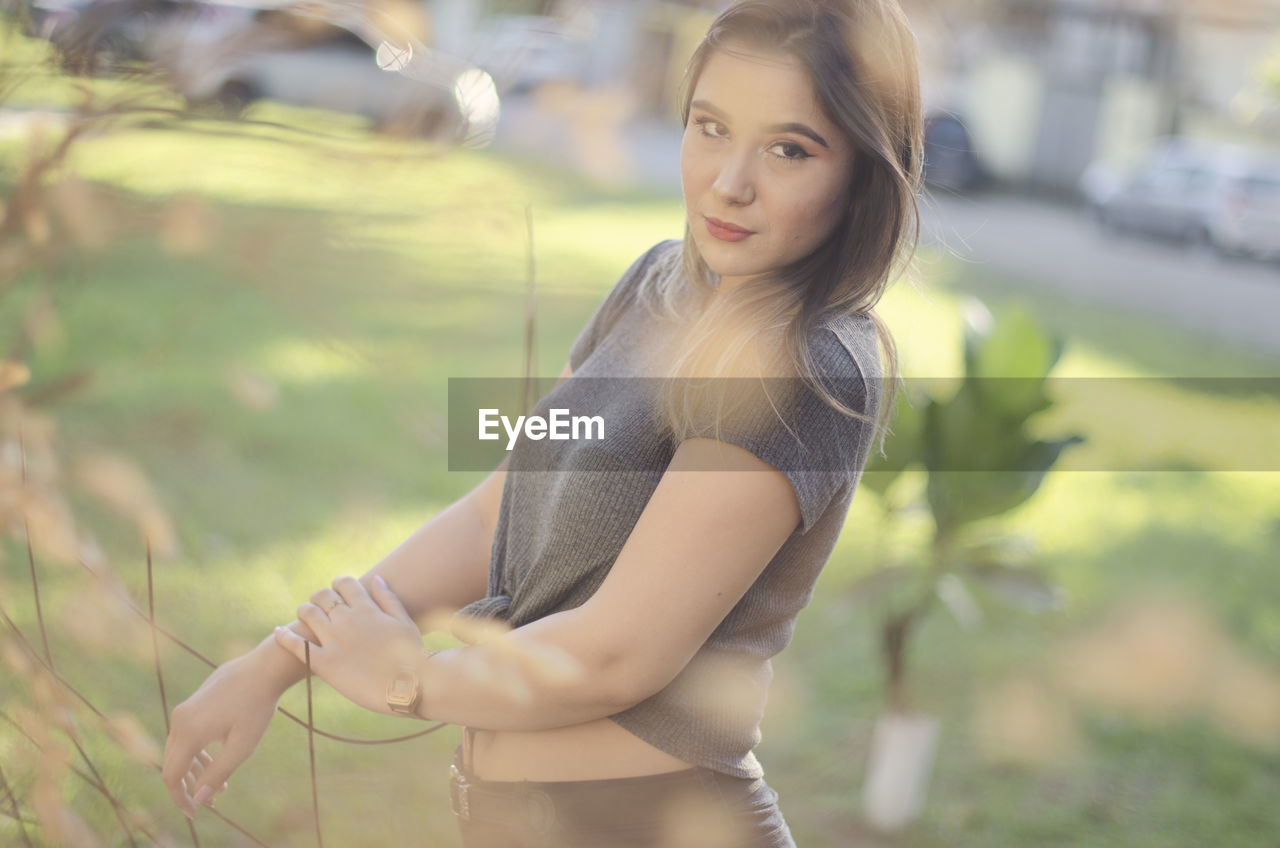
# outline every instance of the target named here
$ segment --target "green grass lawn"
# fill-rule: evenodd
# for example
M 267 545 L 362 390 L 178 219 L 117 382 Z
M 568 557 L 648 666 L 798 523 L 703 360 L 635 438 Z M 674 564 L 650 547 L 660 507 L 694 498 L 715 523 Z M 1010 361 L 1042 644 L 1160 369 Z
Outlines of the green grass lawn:
M 537 372 L 554 377 L 581 325 L 624 268 L 650 244 L 682 233 L 679 198 L 608 190 L 485 152 L 449 152 L 367 138 L 355 125 L 267 105 L 249 114 L 259 124 L 244 129 L 209 120 L 124 127 L 78 144 L 71 169 L 92 187 L 108 235 L 103 245 L 74 250 L 45 287 L 35 277 L 0 295 L 0 345 L 9 350 L 28 306 L 46 295 L 56 317 L 31 353 L 32 393 L 71 373 L 87 375 L 81 388 L 54 404 L 60 448 L 69 460 L 101 446 L 136 459 L 175 523 L 181 551 L 156 563 L 159 621 L 216 661 L 230 658 L 291 617 L 298 602 L 338 573 L 361 573 L 410 531 L 476 483 L 482 475 L 447 471 L 444 425 L 448 377 L 522 375 L 529 254 L 525 215 L 531 215 L 537 286 Z M 1218 456 L 1182 431 L 1157 455 L 1186 457 L 1185 471 L 1062 471 L 999 528 L 1036 539 L 1035 557 L 1071 595 L 1066 609 L 1039 616 L 1011 612 L 980 597 L 986 624 L 970 634 L 941 608 L 928 619 L 913 653 L 912 681 L 919 705 L 943 719 L 938 763 L 923 820 L 896 841 L 865 834 L 857 802 L 880 691 L 873 611 L 850 600 L 849 588 L 868 568 L 883 521 L 873 494 L 861 493 L 791 649 L 776 661 L 777 681 L 760 753 L 801 846 L 888 844 L 907 846 L 1275 846 L 1280 830 L 1280 752 L 1190 710 L 1158 720 L 1117 709 L 1072 708 L 1074 747 L 1060 759 L 1024 766 L 985 756 L 973 724 L 982 693 L 1009 678 L 1037 680 L 1053 692 L 1052 658 L 1069 640 L 1103 625 L 1118 604 L 1160 588 L 1191 598 L 1233 650 L 1276 672 L 1280 662 L 1280 491 L 1273 474 L 1211 471 Z M 944 256 L 922 255 L 920 290 L 898 284 L 883 302 L 910 375 L 958 374 L 961 299 L 978 294 L 997 312 L 1019 302 L 1068 339 L 1064 376 L 1154 377 L 1275 375 L 1277 365 L 1132 316 L 1101 313 L 996 278 L 973 279 Z M 317 740 L 318 787 L 326 845 L 456 845 L 444 789 L 455 730 L 376 749 Z M 90 649 L 66 622 L 100 591 L 82 569 L 40 561 L 41 588 L 59 670 L 108 712 L 134 712 L 157 743 L 165 734 L 153 669 L 145 651 Z M 258 753 L 236 774 L 218 809 L 271 845 L 312 845 L 306 733 L 279 717 Z M 87 748 L 108 784 L 159 832 L 186 841 L 185 822 L 167 801 L 156 773 L 125 758 L 83 709 L 77 716 Z M 144 553 L 135 531 L 73 492 L 80 522 L 97 536 L 119 579 L 140 603 L 146 599 Z M 1169 381 L 1152 384 L 1174 405 L 1247 435 L 1275 417 L 1275 408 Z M 348 736 L 383 737 L 405 732 L 405 723 L 362 713 L 319 684 L 316 722 Z M 0 557 L 0 599 L 27 635 L 37 632 L 24 548 L 7 541 Z M 127 845 L 108 805 L 71 775 L 60 780 L 71 805 L 114 845 Z M 194 689 L 207 669 L 167 644 L 162 650 L 170 706 Z M 0 764 L 15 774 L 33 757 L 27 744 L 0 724 Z M 928 537 L 928 521 L 917 512 L 895 528 L 893 544 L 910 553 Z M 201 813 L 201 845 L 248 845 L 228 826 Z M 25 152 L 22 142 L 0 141 L 0 182 L 7 188 Z M 1091 428 L 1086 416 L 1067 414 L 1045 422 L 1046 431 Z M 7 676 L 1 701 L 22 702 L 27 690 Z M 0 817 L 0 844 L 16 844 L 16 826 Z M 287 708 L 306 714 L 300 686 L 286 696 Z M 55 78 L 25 90 L 66 92 Z

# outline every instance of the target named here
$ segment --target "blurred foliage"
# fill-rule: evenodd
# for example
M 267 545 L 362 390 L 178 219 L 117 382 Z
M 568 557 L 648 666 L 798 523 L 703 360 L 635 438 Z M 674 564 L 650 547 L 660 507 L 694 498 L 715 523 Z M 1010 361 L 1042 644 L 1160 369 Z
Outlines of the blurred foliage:
M 997 321 L 976 298 L 968 303 L 963 344 L 963 377 L 948 397 L 941 392 L 917 399 L 902 388 L 886 456 L 874 456 L 868 465 L 863 483 L 881 496 L 886 526 L 906 507 L 891 499 L 890 488 L 904 471 L 917 464 L 927 471 L 925 501 L 933 519 L 933 537 L 927 554 L 915 567 L 898 561 L 897 555 L 881 551 L 882 567 L 861 579 L 851 590 L 853 598 L 870 601 L 889 598 L 881 627 L 881 648 L 889 706 L 897 712 L 909 712 L 906 678 L 907 655 L 914 631 L 937 597 L 944 601 L 964 626 L 973 627 L 978 615 L 968 587 L 976 586 L 993 596 L 1032 611 L 1058 607 L 1058 592 L 1026 560 L 1024 541 L 991 534 L 989 526 L 977 533 L 967 531 L 987 519 L 998 518 L 1021 505 L 1034 495 L 1064 449 L 1083 440 L 1079 435 L 1047 442 L 1033 437 L 1029 419 L 1053 405 L 1045 392 L 1045 382 L 1062 354 L 1062 344 L 1023 310 L 1009 310 Z
M 0 530 L 15 543 L 4 549 L 26 553 L 35 622 L 15 609 L 16 591 L 7 584 L 0 593 L 0 657 L 11 683 L 0 690 L 0 719 L 6 727 L 0 790 L 13 824 L 5 836 L 25 844 L 95 846 L 109 843 L 100 830 L 104 820 L 84 813 L 96 804 L 76 803 L 88 792 L 110 808 L 110 832 L 162 842 L 164 830 L 151 816 L 117 801 L 117 781 L 159 768 L 159 744 L 129 707 L 97 707 L 62 676 L 63 665 L 53 646 L 93 660 L 103 672 L 156 659 L 144 615 L 133 603 L 93 531 L 76 517 L 75 500 L 88 504 L 134 530 L 138 546 L 163 559 L 179 553 L 174 526 L 141 466 L 131 457 L 82 439 L 70 450 L 59 436 L 65 402 L 86 386 L 91 374 L 82 370 L 47 372 L 31 367 L 38 354 L 69 343 L 60 310 L 76 293 L 74 269 L 107 251 L 113 240 L 129 236 L 130 222 L 111 198 L 73 175 L 67 164 L 84 139 L 102 136 L 139 109 L 135 104 L 104 97 L 91 87 L 78 87 L 66 111 L 38 114 L 6 109 L 12 96 L 48 72 L 36 45 L 20 40 L 7 28 L 0 31 L 6 57 L 0 65 L 0 113 L 27 124 L 12 167 L 0 176 L 0 412 Z M 198 225 L 187 223 L 175 229 L 178 249 L 192 247 Z

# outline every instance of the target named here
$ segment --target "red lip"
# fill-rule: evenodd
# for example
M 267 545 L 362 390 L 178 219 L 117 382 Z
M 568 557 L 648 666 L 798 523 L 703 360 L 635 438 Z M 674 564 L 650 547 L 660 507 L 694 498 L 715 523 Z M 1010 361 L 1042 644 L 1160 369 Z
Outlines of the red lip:
M 721 240 L 733 242 L 741 241 L 755 232 L 733 224 L 708 216 L 704 216 L 707 230 L 713 236 Z

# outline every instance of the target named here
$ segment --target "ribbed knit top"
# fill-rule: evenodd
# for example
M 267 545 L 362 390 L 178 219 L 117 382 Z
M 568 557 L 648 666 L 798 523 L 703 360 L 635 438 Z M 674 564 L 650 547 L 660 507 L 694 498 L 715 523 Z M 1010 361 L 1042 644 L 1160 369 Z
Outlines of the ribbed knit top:
M 671 341 L 675 323 L 652 312 L 636 298 L 639 281 L 658 268 L 677 269 L 681 242 L 668 240 L 650 249 L 628 269 L 579 334 L 569 353 L 573 377 L 544 397 L 532 412 L 545 416 L 551 408 L 602 410 L 606 425 L 604 440 L 553 442 L 519 437 L 511 453 L 492 552 L 487 597 L 463 609 L 460 614 L 501 618 L 515 627 L 585 603 L 603 582 L 676 450 L 674 439 L 659 435 L 652 400 L 644 388 L 653 356 Z M 743 447 L 784 473 L 796 491 L 802 522 L 689 663 L 666 687 L 611 719 L 634 735 L 682 760 L 737 777 L 758 778 L 764 773 L 754 754 L 772 672 L 770 658 L 790 643 L 799 611 L 810 601 L 817 577 L 834 547 L 871 448 L 873 424 L 849 417 L 808 392 L 782 413 L 787 426 L 778 426 L 778 413 L 769 412 L 770 420 L 723 420 L 715 437 Z M 813 334 L 809 345 L 820 374 L 842 402 L 875 418 L 880 400 L 881 368 L 874 322 L 865 316 L 835 318 Z

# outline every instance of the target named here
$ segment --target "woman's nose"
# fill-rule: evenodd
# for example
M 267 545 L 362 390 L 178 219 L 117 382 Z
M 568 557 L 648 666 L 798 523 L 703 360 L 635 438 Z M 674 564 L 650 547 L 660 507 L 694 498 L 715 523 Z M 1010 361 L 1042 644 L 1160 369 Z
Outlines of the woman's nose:
M 727 153 L 722 161 L 718 176 L 713 185 L 713 189 L 718 199 L 728 205 L 737 206 L 748 205 L 755 200 L 753 165 L 753 156 L 747 151 Z

